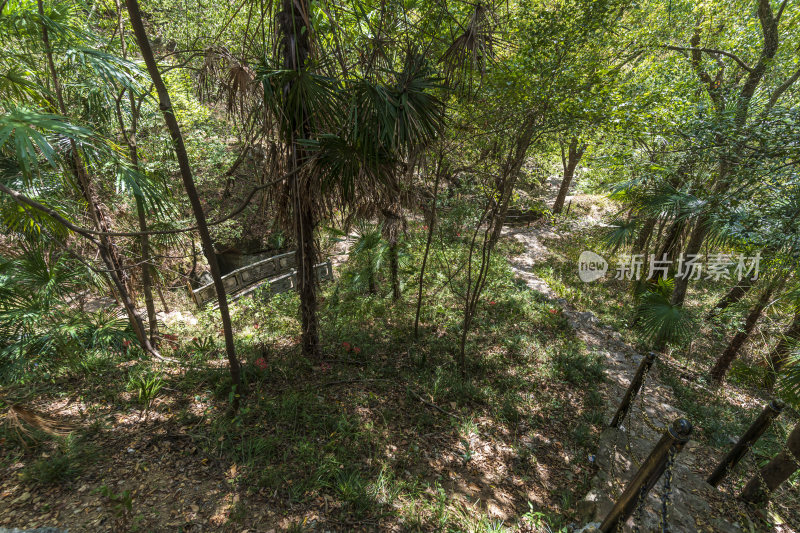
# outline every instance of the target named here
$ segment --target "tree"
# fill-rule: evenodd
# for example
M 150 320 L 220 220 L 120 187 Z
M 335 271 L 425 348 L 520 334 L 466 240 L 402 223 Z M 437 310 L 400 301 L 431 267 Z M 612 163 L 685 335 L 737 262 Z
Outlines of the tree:
M 317 318 L 316 280 L 313 269 L 319 255 L 315 234 L 319 222 L 337 206 L 362 214 L 375 213 L 394 205 L 402 194 L 403 165 L 408 170 L 412 154 L 437 136 L 443 127 L 443 106 L 434 93 L 438 88 L 425 57 L 406 47 L 399 70 L 391 64 L 376 66 L 372 57 L 344 67 L 342 62 L 325 64 L 327 71 L 322 72 L 319 59 L 312 61 L 311 50 L 318 46 L 306 3 L 285 0 L 277 18 L 280 56 L 274 61 L 268 59 L 258 70 L 264 92 L 263 103 L 268 113 L 264 129 L 277 135 L 285 150 L 285 166 L 289 178 L 278 191 L 279 205 L 294 234 L 297 247 L 298 280 L 302 325 L 302 352 L 306 357 L 321 358 Z M 394 295 L 398 297 L 396 243 L 390 239 Z M 361 77 L 347 77 L 345 72 L 357 71 Z
M 53 186 L 75 189 L 86 203 L 93 231 L 80 234 L 95 248 L 104 266 L 102 273 L 126 311 L 131 327 L 144 350 L 155 356 L 161 357 L 150 341 L 136 308 L 126 262 L 111 231 L 112 221 L 89 171 L 97 174 L 100 166 L 112 163 L 120 180 L 130 189 L 141 193 L 154 191 L 117 156 L 107 139 L 88 128 L 69 123 L 69 95 L 62 85 L 62 75 L 65 71 L 98 77 L 101 91 L 117 84 L 137 92 L 136 67 L 130 63 L 94 48 L 93 35 L 76 25 L 74 14 L 69 8 L 47 11 L 42 1 L 37 1 L 35 14 L 28 3 L 11 6 L 8 13 L 1 18 L 8 35 L 20 35 L 28 50 L 9 56 L 4 84 L 8 95 L 12 95 L 22 104 L 14 108 L 14 101 L 3 100 L 3 107 L 12 106 L 11 112 L 3 116 L 5 132 L 0 147 L 8 146 L 7 141 L 12 140 L 17 147 L 13 163 L 5 167 L 12 187 L 3 186 L 3 190 L 35 221 L 31 209 L 42 211 L 40 202 L 29 202 L 30 198 L 12 188 L 19 184 L 24 189 L 30 188 L 36 197 L 46 190 L 53 193 Z M 41 168 L 37 159 L 42 155 L 56 174 L 33 174 L 32 170 Z M 56 53 L 71 69 L 59 69 L 55 59 Z M 31 187 L 36 180 L 51 180 L 43 187 Z M 56 135 L 61 135 L 67 146 L 59 145 Z M 35 106 L 37 112 L 24 108 L 24 104 Z M 77 88 L 83 87 L 79 82 L 70 85 Z M 55 239 L 59 246 L 65 246 L 62 241 Z
M 765 388 L 771 390 L 774 386 L 778 375 L 785 367 L 790 360 L 791 350 L 793 346 L 800 338 L 800 314 L 796 313 L 791 323 L 781 336 L 777 344 L 770 353 L 768 357 L 768 371 L 765 382 Z
M 233 384 L 233 395 L 232 410 L 238 410 L 239 396 L 242 392 L 242 386 L 240 364 L 236 354 L 226 292 L 203 209 L 195 186 L 190 164 L 180 127 L 174 114 L 170 97 L 159 70 L 142 19 L 137 0 L 126 0 L 127 8 L 136 40 L 159 99 L 159 106 L 170 134 L 179 166 L 184 188 L 189 199 L 196 221 L 204 254 L 208 262 L 218 300 L 230 372 Z
M 766 504 L 771 494 L 800 468 L 800 424 L 797 424 L 789 435 L 785 444 L 785 449 L 779 453 L 761 469 L 758 474 L 752 477 L 742 491 L 741 498 L 748 502 L 759 505 Z
M 716 361 L 710 373 L 712 381 L 719 383 L 723 380 L 733 360 L 737 357 L 740 350 L 750 336 L 768 304 L 774 293 L 780 290 L 781 283 L 773 280 L 764 290 L 756 303 L 749 312 L 745 321 L 743 330 L 738 332 L 731 340 L 726 348 Z
M 567 195 L 577 166 L 582 157 L 587 145 L 579 141 L 578 137 L 571 137 L 566 154 L 562 144 L 561 149 L 563 172 L 562 182 L 552 208 L 553 214 L 559 214 L 563 208 L 565 200 Z
M 734 54 L 702 46 L 703 27 L 697 26 L 694 30 L 688 47 L 671 46 L 667 47 L 685 54 L 698 78 L 703 85 L 721 126 L 715 137 L 715 143 L 719 146 L 718 167 L 710 188 L 711 197 L 705 209 L 698 216 L 684 251 L 686 258 L 698 254 L 711 228 L 711 214 L 722 199 L 743 165 L 741 157 L 747 138 L 747 124 L 751 114 L 751 104 L 769 69 L 774 67 L 774 60 L 780 44 L 779 23 L 787 1 L 782 2 L 777 12 L 773 11 L 770 0 L 758 0 L 757 11 L 761 31 L 762 45 L 754 65 L 750 66 Z M 688 276 L 676 280 L 671 302 L 675 305 L 683 305 L 689 281 Z M 723 58 L 734 61 L 735 67 L 739 72 L 725 80 L 726 68 Z M 719 66 L 714 74 L 709 73 L 703 59 L 705 55 L 709 57 Z M 775 89 L 770 97 L 777 99 L 786 89 L 781 85 Z M 729 84 L 723 87 L 723 81 Z
M 145 200 L 142 194 L 134 194 L 140 234 L 141 267 L 142 285 L 149 326 L 149 338 L 151 343 L 155 345 L 158 332 L 158 325 L 152 291 L 152 285 L 150 247 L 148 228 L 145 210 Z M 116 101 L 116 114 L 123 137 L 127 145 L 131 162 L 135 171 L 141 173 L 142 169 L 139 163 L 139 153 L 136 139 L 140 113 L 140 106 L 145 96 L 140 97 L 138 105 L 135 93 L 124 88 Z M 123 59 L 127 59 L 127 51 L 125 29 L 120 0 L 116 0 L 118 14 L 117 21 L 119 30 L 122 55 Z M 128 97 L 131 117 L 130 128 L 126 129 L 120 102 L 126 93 Z

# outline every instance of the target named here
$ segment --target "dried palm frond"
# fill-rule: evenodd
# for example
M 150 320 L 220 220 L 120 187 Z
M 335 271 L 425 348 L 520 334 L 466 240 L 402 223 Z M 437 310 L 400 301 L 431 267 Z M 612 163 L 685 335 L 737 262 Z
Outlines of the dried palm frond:
M 227 111 L 230 115 L 237 114 L 241 117 L 246 117 L 249 113 L 254 100 L 255 95 L 256 79 L 254 70 L 248 66 L 239 62 L 237 62 L 229 67 L 225 82 L 223 86 L 227 96 Z
M 53 436 L 64 436 L 70 433 L 74 428 L 67 424 L 65 424 L 31 409 L 15 404 L 11 404 L 6 411 L 5 416 L 5 422 L 8 426 L 17 436 L 23 445 L 26 443 L 26 438 L 30 438 L 34 430 L 46 433 Z
M 223 61 L 220 54 L 216 48 L 210 47 L 205 50 L 203 64 L 199 70 L 197 87 L 198 97 L 201 101 L 207 102 L 217 100 L 219 93 L 219 88 L 217 82 L 220 76 Z
M 249 116 L 256 105 L 258 81 L 254 70 L 244 61 L 235 57 L 231 52 L 224 47 L 208 47 L 205 52 L 203 63 L 199 71 L 197 88 L 199 97 L 202 101 L 211 102 L 224 98 L 226 102 L 226 109 L 229 115 L 235 115 L 243 119 Z
M 488 61 L 493 58 L 496 40 L 491 25 L 493 19 L 490 9 L 478 2 L 469 21 L 464 30 L 453 42 L 444 53 L 441 62 L 445 65 L 446 81 L 453 86 L 462 85 L 464 80 L 469 79 L 469 70 L 479 71 L 482 79 L 485 74 Z

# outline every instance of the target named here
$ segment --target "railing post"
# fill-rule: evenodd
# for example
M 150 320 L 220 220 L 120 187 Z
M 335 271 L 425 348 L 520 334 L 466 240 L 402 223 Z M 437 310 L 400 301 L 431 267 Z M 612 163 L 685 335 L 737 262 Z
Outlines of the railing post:
M 619 407 L 610 423 L 610 427 L 617 428 L 625 417 L 629 410 L 632 402 L 638 393 L 642 385 L 645 373 L 649 370 L 655 360 L 656 355 L 653 351 L 644 356 L 642 359 Z
M 618 524 L 622 523 L 632 514 L 640 499 L 644 499 L 663 473 L 670 455 L 670 450 L 674 448 L 676 454 L 680 452 L 685 444 L 689 439 L 692 429 L 691 423 L 685 419 L 681 418 L 674 421 L 672 425 L 666 430 L 625 490 L 614 505 L 599 528 L 602 533 L 609 533 L 616 530 Z
M 717 487 L 725 477 L 729 471 L 735 467 L 748 450 L 763 434 L 767 430 L 771 423 L 782 411 L 784 407 L 783 403 L 773 398 L 764 408 L 760 414 L 741 437 L 735 445 L 718 465 L 712 474 L 708 477 L 707 482 L 712 486 Z

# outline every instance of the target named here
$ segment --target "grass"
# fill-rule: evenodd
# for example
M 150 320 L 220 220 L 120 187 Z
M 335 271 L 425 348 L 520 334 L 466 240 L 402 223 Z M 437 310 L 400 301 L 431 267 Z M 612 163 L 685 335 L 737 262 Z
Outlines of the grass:
M 312 516 L 338 529 L 395 525 L 405 530 L 470 531 L 514 531 L 546 516 L 554 529 L 575 515 L 574 505 L 584 491 L 593 466 L 580 459 L 593 452 L 603 422 L 597 387 L 603 379 L 601 361 L 576 339 L 563 316 L 553 313 L 551 304 L 515 280 L 503 256 L 517 251 L 515 242 L 503 240 L 493 260 L 492 275 L 468 341 L 468 378 L 462 377 L 455 364 L 455 350 L 460 336 L 462 276 L 451 267 L 466 257 L 466 242 L 454 221 L 444 220 L 429 262 L 419 340 L 413 337 L 415 285 L 426 232 L 413 226 L 406 247 L 403 299 L 392 303 L 385 271 L 378 272 L 378 293 L 371 295 L 344 266 L 336 283 L 323 286 L 320 319 L 324 361 L 308 361 L 299 354 L 298 296 L 287 293 L 267 300 L 257 293 L 232 304 L 232 319 L 246 387 L 240 411 L 233 418 L 227 414 L 230 385 L 217 318 L 212 310 L 196 312 L 197 323 L 172 324 L 168 331 L 179 339 L 163 349 L 180 365 L 153 365 L 133 350 L 63 371 L 58 386 L 81 393 L 82 404 L 93 405 L 98 419 L 121 408 L 138 413 L 136 424 L 148 424 L 140 413 L 149 409 L 152 420 L 169 420 L 186 430 L 202 453 L 224 467 L 226 484 L 242 498 L 228 508 L 226 520 L 231 524 L 248 525 L 253 507 L 275 509 L 287 529 L 304 530 Z M 59 459 L 40 465 L 28 454 L 19 454 L 35 477 L 62 484 L 65 490 L 82 478 L 76 461 Z M 142 529 L 151 518 L 136 515 Z M 104 436 L 111 428 L 100 424 L 96 430 Z
M 21 473 L 22 479 L 28 482 L 39 485 L 56 485 L 63 484 L 78 476 L 89 462 L 98 459 L 99 451 L 91 444 L 73 435 L 48 440 L 45 436 L 39 435 L 37 441 L 42 449 L 40 457 L 30 462 Z

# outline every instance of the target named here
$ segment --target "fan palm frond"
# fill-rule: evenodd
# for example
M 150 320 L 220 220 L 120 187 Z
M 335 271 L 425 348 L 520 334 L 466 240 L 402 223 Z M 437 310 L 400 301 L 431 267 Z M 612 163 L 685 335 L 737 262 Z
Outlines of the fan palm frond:
M 679 340 L 685 337 L 690 332 L 690 323 L 687 313 L 681 305 L 671 305 L 670 298 L 674 285 L 674 279 L 659 278 L 641 297 L 637 312 L 639 319 L 637 323 L 642 334 L 656 345 Z
M 800 348 L 789 355 L 779 380 L 778 386 L 784 397 L 795 407 L 800 407 Z
M 635 219 L 634 220 L 618 221 L 612 223 L 602 238 L 602 243 L 607 248 L 616 251 L 619 247 L 628 245 L 636 238 L 638 226 Z

